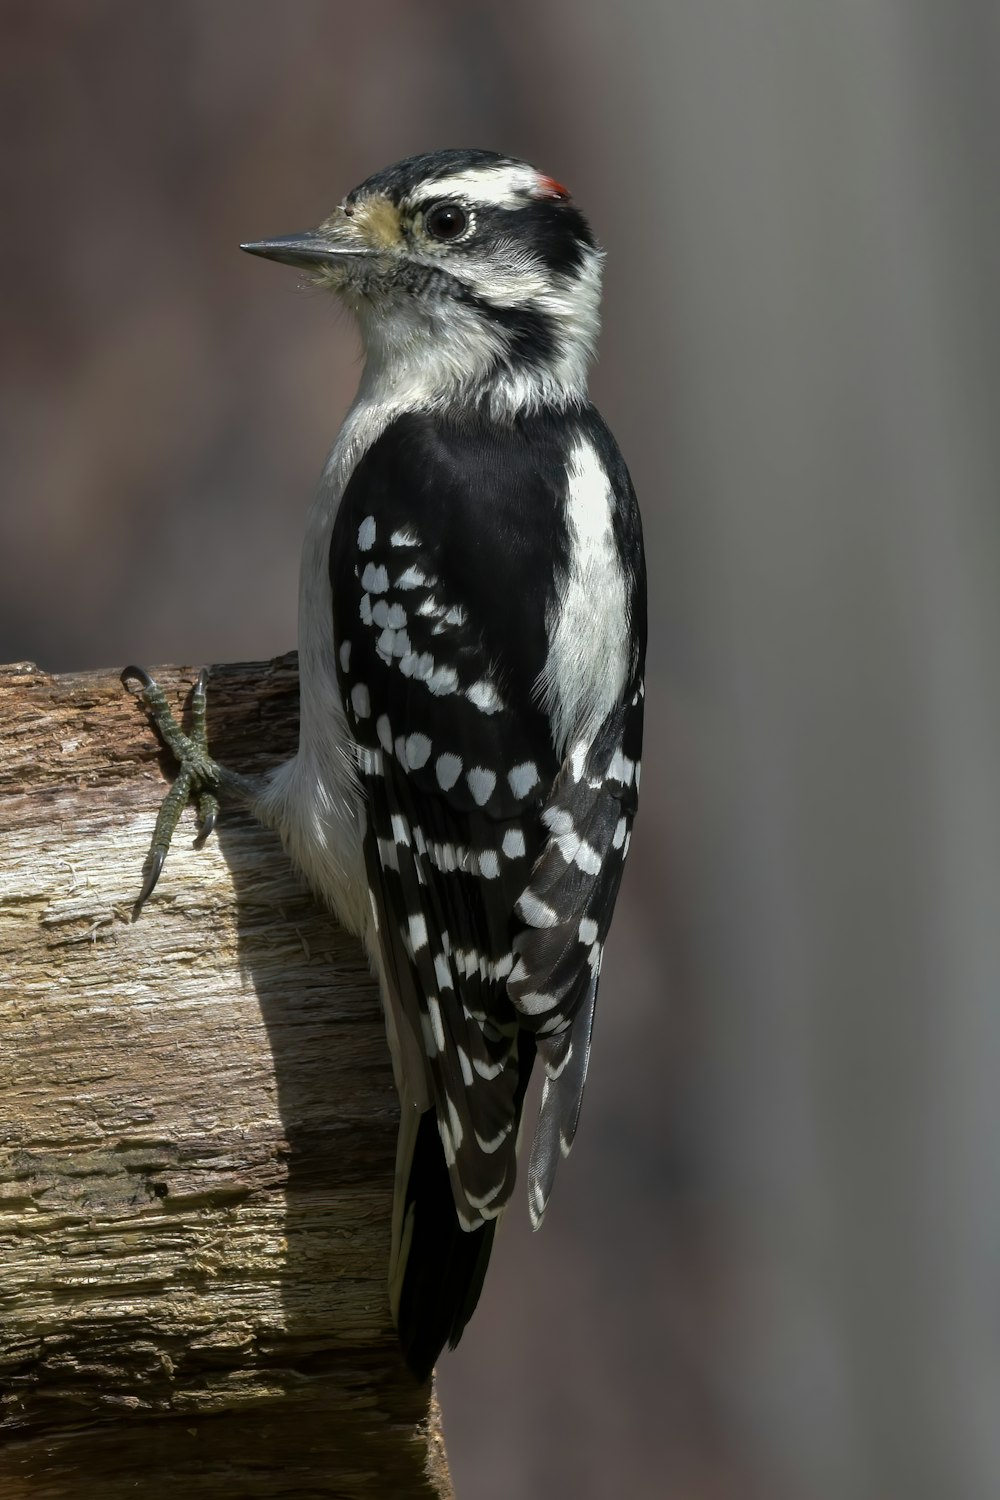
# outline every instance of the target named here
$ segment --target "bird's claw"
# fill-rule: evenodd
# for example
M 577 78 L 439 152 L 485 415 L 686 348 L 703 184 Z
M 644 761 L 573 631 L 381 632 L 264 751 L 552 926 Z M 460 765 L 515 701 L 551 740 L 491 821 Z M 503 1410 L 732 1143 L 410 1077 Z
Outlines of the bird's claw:
M 219 801 L 213 792 L 203 791 L 198 798 L 197 809 L 199 824 L 198 830 L 195 840 L 195 847 L 201 848 L 215 828 L 219 811 Z
M 135 921 L 157 883 L 184 807 L 192 794 L 196 794 L 199 828 L 195 843 L 199 848 L 214 829 L 219 809 L 217 795 L 218 769 L 207 752 L 206 703 L 207 672 L 202 668 L 194 687 L 191 700 L 191 733 L 186 735 L 179 725 L 159 685 L 144 669 L 130 664 L 121 674 L 121 682 L 130 690 L 132 681 L 139 683 L 139 696 L 164 744 L 178 762 L 178 772 L 159 809 L 149 851 L 143 866 L 143 883 L 131 915 Z

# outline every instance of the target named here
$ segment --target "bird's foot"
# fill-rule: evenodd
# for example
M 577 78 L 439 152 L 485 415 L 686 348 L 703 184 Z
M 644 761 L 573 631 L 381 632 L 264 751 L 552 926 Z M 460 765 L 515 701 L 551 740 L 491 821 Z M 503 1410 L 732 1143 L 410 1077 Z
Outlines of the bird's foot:
M 162 690 L 153 678 L 142 668 L 130 665 L 121 674 L 121 681 L 129 690 L 133 681 L 139 684 L 138 694 L 163 742 L 178 762 L 178 772 L 160 807 L 149 851 L 143 866 L 143 884 L 133 909 L 133 920 L 137 919 L 143 905 L 155 887 L 168 853 L 173 835 L 185 806 L 191 796 L 196 798 L 199 827 L 195 843 L 200 848 L 214 828 L 219 810 L 218 792 L 222 783 L 237 779 L 217 764 L 208 754 L 206 724 L 206 698 L 207 672 L 202 668 L 194 687 L 191 700 L 191 731 L 187 735 L 177 722 Z

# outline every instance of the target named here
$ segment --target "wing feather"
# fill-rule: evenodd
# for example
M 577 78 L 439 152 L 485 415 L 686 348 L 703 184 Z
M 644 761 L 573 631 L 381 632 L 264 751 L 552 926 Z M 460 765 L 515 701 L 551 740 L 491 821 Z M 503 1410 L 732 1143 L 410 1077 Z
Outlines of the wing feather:
M 518 1131 L 528 1077 L 537 1051 L 547 1069 L 542 1108 L 529 1169 L 532 1220 L 540 1222 L 558 1159 L 572 1144 L 585 1079 L 600 962 L 634 809 L 636 776 L 626 775 L 630 740 L 641 734 L 640 656 L 629 682 L 630 703 L 616 706 L 591 742 L 574 744 L 562 764 L 537 683 L 564 529 L 566 470 L 563 443 L 542 424 L 531 444 L 525 432 L 485 435 L 468 423 L 446 434 L 440 420 L 400 418 L 359 464 L 341 502 L 330 552 L 338 681 L 357 756 L 366 814 L 365 853 L 390 1029 L 403 1044 L 401 1099 L 413 1113 L 400 1133 L 391 1276 L 394 1313 L 413 1368 L 427 1369 L 444 1341 L 456 1342 L 477 1299 L 496 1221 L 514 1188 Z M 454 1206 L 449 1227 L 440 1223 L 444 1181 Z M 525 559 L 538 563 L 537 578 L 525 573 Z M 481 466 L 492 442 L 495 464 Z

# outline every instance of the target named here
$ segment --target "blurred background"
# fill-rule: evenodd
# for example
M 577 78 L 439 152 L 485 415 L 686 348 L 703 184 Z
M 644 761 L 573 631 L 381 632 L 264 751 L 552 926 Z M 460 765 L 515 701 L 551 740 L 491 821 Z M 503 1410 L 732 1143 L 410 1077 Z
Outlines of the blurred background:
M 643 505 L 652 589 L 643 809 L 605 969 L 592 1072 L 580 1133 L 540 1236 L 531 1237 L 520 1201 L 505 1225 L 478 1318 L 439 1372 L 449 1450 L 461 1500 L 628 1496 L 635 1500 L 986 1500 L 1000 1494 L 1000 956 L 1000 295 L 1000 12 L 995 5 L 927 0 L 617 0 L 364 0 L 211 0 L 5 0 L 0 9 L 3 223 L 0 251 L 0 656 L 58 669 L 270 657 L 294 644 L 298 546 L 312 488 L 359 375 L 355 331 L 329 300 L 297 288 L 295 273 L 238 254 L 238 241 L 312 226 L 357 182 L 392 159 L 443 145 L 479 145 L 526 157 L 570 186 L 608 250 L 603 343 L 592 389 L 626 452 Z

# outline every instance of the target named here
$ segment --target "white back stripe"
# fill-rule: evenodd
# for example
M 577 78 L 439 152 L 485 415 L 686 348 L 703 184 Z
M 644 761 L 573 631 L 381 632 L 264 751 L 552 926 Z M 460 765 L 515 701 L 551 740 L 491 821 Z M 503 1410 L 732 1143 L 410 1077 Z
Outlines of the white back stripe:
M 602 722 L 620 700 L 627 672 L 628 652 L 625 580 L 612 529 L 612 484 L 592 443 L 580 436 L 567 461 L 567 520 L 570 550 L 569 565 L 549 627 L 549 650 L 541 681 L 545 705 L 552 719 L 555 748 L 561 756 L 570 740 L 590 741 Z

